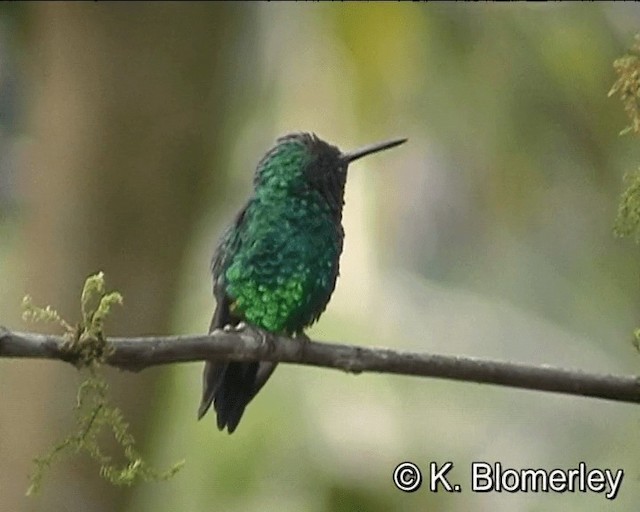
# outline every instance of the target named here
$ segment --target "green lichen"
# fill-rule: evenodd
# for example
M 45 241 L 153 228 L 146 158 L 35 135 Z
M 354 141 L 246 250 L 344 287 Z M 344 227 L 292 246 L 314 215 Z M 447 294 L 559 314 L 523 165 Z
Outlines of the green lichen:
M 632 132 L 640 135 L 640 34 L 636 34 L 634 43 L 627 54 L 615 60 L 613 65 L 618 77 L 616 81 L 609 92 L 609 97 L 618 94 L 626 112 L 631 122 L 631 124 L 622 130 L 620 134 L 626 134 Z
M 75 329 L 67 323 L 58 313 L 58 312 L 48 305 L 43 308 L 34 305 L 30 295 L 24 295 L 22 302 L 22 307 L 23 311 L 22 316 L 23 321 L 36 323 L 39 322 L 45 322 L 56 323 L 65 330 L 65 336 L 69 334 L 72 335 Z
M 640 242 L 640 170 L 625 175 L 625 180 L 627 187 L 622 194 L 618 207 L 618 211 L 614 225 L 614 235 L 621 237 L 634 236 L 637 243 Z
M 627 54 L 614 61 L 614 69 L 618 77 L 609 92 L 609 96 L 618 95 L 631 124 L 622 130 L 621 135 L 632 132 L 640 136 L 640 34 L 636 34 L 634 43 Z M 625 180 L 628 188 L 622 193 L 614 226 L 614 234 L 621 237 L 634 236 L 636 242 L 640 242 L 640 170 L 625 175 Z
M 67 322 L 50 306 L 42 307 L 35 306 L 28 295 L 23 300 L 23 319 L 31 321 L 47 321 L 56 323 L 64 329 L 65 344 L 64 350 L 86 377 L 79 386 L 75 408 L 75 428 L 73 432 L 52 447 L 46 455 L 35 459 L 35 468 L 31 476 L 27 495 L 37 494 L 47 471 L 61 455 L 84 452 L 98 464 L 100 475 L 114 485 L 131 485 L 138 479 L 149 481 L 157 481 L 169 479 L 185 464 L 182 460 L 165 471 L 159 471 L 149 465 L 136 450 L 134 439 L 120 409 L 111 403 L 108 392 L 108 384 L 99 370 L 111 350 L 104 336 L 104 322 L 114 304 L 122 304 L 122 296 L 117 292 L 106 293 L 103 273 L 99 272 L 86 280 L 81 297 L 81 307 L 82 321 L 74 327 Z M 110 431 L 122 452 L 119 457 L 125 461 L 118 464 L 111 455 L 105 453 L 97 441 L 104 429 Z
M 630 125 L 623 129 L 619 134 L 624 135 L 632 132 L 640 136 L 640 34 L 636 34 L 634 43 L 627 54 L 614 61 L 614 69 L 618 76 L 609 93 L 609 97 L 618 94 L 628 117 L 630 121 Z M 636 243 L 640 243 L 640 169 L 632 173 L 627 173 L 624 178 L 627 188 L 622 193 L 614 226 L 614 234 L 621 237 L 634 236 Z M 640 351 L 640 327 L 634 331 L 633 345 Z
M 632 343 L 636 349 L 640 352 L 640 328 L 636 328 L 634 331 L 634 337 L 632 341 Z

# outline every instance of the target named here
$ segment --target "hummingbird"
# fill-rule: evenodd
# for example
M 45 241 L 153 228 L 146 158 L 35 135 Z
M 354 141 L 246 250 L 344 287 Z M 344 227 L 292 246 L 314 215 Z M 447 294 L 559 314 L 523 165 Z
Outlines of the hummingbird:
M 240 328 L 245 324 L 271 334 L 307 339 L 304 330 L 315 322 L 324 311 L 335 288 L 344 238 L 342 218 L 348 164 L 365 156 L 400 145 L 408 140 L 403 138 L 370 145 L 347 153 L 309 133 L 292 133 L 279 138 L 258 163 L 253 180 L 253 193 L 222 236 L 212 258 L 213 292 L 217 304 L 208 332 L 221 328 Z M 265 384 L 277 366 L 276 362 L 220 362 L 210 361 L 205 363 L 201 404 L 198 411 L 198 420 L 203 417 L 212 404 L 216 412 L 218 429 L 233 433 L 249 403 Z

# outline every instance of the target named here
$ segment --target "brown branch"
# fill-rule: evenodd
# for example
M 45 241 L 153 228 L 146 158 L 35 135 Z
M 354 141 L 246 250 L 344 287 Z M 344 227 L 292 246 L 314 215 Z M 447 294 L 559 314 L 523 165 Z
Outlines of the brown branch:
M 293 340 L 280 337 L 265 337 L 250 329 L 239 332 L 217 331 L 209 335 L 117 338 L 109 338 L 110 353 L 105 363 L 122 369 L 136 371 L 153 366 L 211 359 L 241 361 L 266 360 L 338 369 L 353 373 L 373 372 L 441 378 L 592 397 L 610 400 L 636 403 L 640 403 L 640 379 L 635 376 L 626 376 L 597 374 L 548 366 L 538 366 L 460 356 L 446 356 L 322 342 Z M 66 348 L 63 338 L 59 336 L 16 332 L 0 327 L 0 358 L 26 358 L 59 360 L 74 363 L 77 357 Z

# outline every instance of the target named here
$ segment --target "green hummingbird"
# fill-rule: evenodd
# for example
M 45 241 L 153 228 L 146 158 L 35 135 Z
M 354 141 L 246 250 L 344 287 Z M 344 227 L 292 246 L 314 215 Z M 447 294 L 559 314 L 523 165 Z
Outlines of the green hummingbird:
M 346 154 L 310 133 L 293 133 L 280 138 L 259 162 L 255 173 L 253 194 L 224 233 L 212 258 L 213 291 L 217 304 L 208 332 L 245 323 L 268 333 L 305 338 L 303 330 L 315 322 L 324 311 L 334 290 L 339 271 L 339 260 L 343 247 L 342 213 L 348 165 L 361 157 L 402 144 L 408 139 L 397 139 L 364 147 Z M 209 362 L 204 365 L 203 392 L 197 419 L 202 418 L 212 404 L 217 414 L 217 425 L 220 430 L 227 429 L 230 434 L 236 429 L 246 407 L 272 374 L 277 364 L 273 362 Z

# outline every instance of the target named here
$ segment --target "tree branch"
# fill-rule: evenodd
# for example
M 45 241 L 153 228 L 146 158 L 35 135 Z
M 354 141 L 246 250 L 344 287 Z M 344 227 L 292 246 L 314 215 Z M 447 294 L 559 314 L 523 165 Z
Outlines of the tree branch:
M 640 378 L 633 376 L 596 374 L 542 365 L 538 366 L 460 356 L 447 356 L 341 344 L 299 340 L 270 336 L 265 340 L 262 334 L 250 329 L 238 332 L 218 330 L 209 335 L 115 338 L 108 338 L 110 352 L 106 359 L 106 364 L 126 370 L 137 371 L 157 365 L 208 360 L 256 361 L 265 360 L 338 369 L 353 373 L 373 372 L 441 378 L 584 396 L 624 402 L 640 403 Z M 78 355 L 70 351 L 61 336 L 16 332 L 0 327 L 0 358 L 13 358 L 52 359 L 75 363 Z

